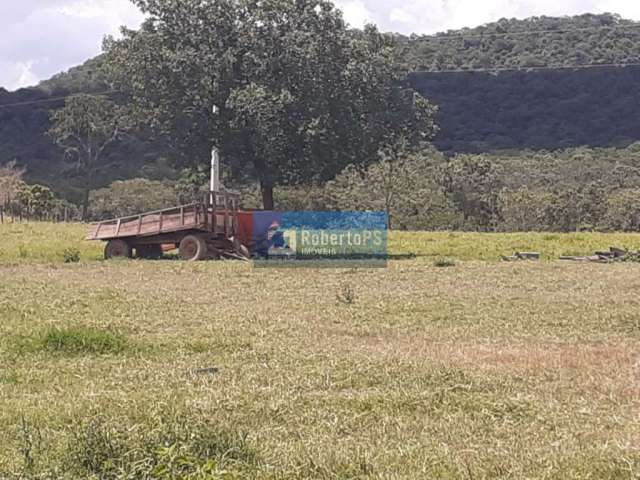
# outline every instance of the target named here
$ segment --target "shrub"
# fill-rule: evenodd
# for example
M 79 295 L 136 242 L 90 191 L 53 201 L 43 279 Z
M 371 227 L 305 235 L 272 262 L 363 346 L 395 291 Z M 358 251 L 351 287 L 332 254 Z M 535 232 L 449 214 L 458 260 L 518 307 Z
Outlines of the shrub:
M 168 182 L 153 181 L 145 179 L 133 179 L 124 181 L 116 181 L 108 187 L 91 192 L 90 205 L 90 216 L 94 219 L 99 219 L 119 217 L 138 214 L 142 212 L 158 210 L 176 206 L 179 202 L 174 186 Z

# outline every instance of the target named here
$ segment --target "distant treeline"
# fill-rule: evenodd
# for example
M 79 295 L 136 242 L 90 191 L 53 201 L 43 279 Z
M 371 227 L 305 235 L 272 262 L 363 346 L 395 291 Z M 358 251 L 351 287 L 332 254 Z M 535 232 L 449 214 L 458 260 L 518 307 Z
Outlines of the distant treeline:
M 460 155 L 448 158 L 434 149 L 427 149 L 421 154 L 395 158 L 384 157 L 364 170 L 349 167 L 327 184 L 277 188 L 275 197 L 277 210 L 386 210 L 391 216 L 391 228 L 404 230 L 531 231 L 640 231 L 640 143 L 625 149 L 597 149 L 581 148 L 550 152 L 520 152 L 489 155 Z M 117 182 L 106 188 L 92 192 L 90 213 L 96 220 L 163 208 L 201 199 L 204 176 L 184 173 L 177 181 L 159 182 L 139 179 Z M 232 185 L 243 191 L 243 208 L 260 208 L 260 192 L 256 185 Z
M 640 44 L 637 39 L 640 34 L 640 23 L 612 14 L 586 14 L 572 17 L 532 17 L 525 19 L 504 19 L 474 28 L 468 28 L 431 35 L 399 36 L 399 55 L 406 69 L 414 71 L 434 71 L 476 69 L 519 69 L 549 67 L 565 67 L 577 65 L 638 63 L 640 59 Z

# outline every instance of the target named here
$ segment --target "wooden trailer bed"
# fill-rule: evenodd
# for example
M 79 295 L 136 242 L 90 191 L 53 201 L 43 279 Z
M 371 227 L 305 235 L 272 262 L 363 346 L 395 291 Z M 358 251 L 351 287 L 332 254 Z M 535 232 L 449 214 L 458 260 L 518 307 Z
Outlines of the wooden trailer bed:
M 225 191 L 214 195 L 207 195 L 203 202 L 196 203 L 98 222 L 90 226 L 86 239 L 106 241 L 105 258 L 122 257 L 132 257 L 134 250 L 137 256 L 144 258 L 158 258 L 167 247 L 179 248 L 181 257 L 188 260 L 200 260 L 206 258 L 218 258 L 226 254 L 248 256 L 251 238 L 250 228 L 247 228 L 250 212 L 244 212 L 240 222 L 238 208 L 239 196 L 237 192 Z
M 93 224 L 88 232 L 87 240 L 109 240 L 117 238 L 141 237 L 172 233 L 187 230 L 216 231 L 222 233 L 228 232 L 233 234 L 233 215 L 227 211 L 215 211 L 215 217 L 216 221 L 213 225 L 214 210 L 201 203 L 197 203 L 153 212 L 149 212 L 133 216 L 109 220 Z M 225 219 L 227 223 L 227 228 L 225 228 Z

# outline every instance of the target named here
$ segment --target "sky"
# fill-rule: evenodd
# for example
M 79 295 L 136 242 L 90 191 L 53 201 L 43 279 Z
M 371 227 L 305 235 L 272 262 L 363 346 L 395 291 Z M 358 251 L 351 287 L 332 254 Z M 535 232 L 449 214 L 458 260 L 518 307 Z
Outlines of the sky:
M 2 15 L 0 19 L 0 74 L 0 86 L 10 90 L 33 85 L 61 71 L 82 63 L 100 52 L 104 35 L 118 35 L 120 25 L 136 28 L 142 20 L 142 14 L 127 0 L 0 0 Z M 375 23 L 381 30 L 405 33 L 432 33 L 465 27 L 473 27 L 507 17 L 523 18 L 542 15 L 555 16 L 606 12 L 617 13 L 626 18 L 640 20 L 640 0 L 335 0 L 351 26 L 360 27 L 367 23 Z

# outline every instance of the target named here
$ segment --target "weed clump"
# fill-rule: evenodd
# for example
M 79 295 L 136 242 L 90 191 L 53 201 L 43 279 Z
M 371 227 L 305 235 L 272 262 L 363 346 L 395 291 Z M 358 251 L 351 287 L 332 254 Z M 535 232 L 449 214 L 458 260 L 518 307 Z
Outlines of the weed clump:
M 438 268 L 445 268 L 457 266 L 455 260 L 448 258 L 442 257 L 435 260 L 433 265 Z
M 341 284 L 337 293 L 336 294 L 336 298 L 339 304 L 351 305 L 355 303 L 356 299 L 356 295 L 354 290 L 352 286 L 348 283 Z
M 46 331 L 38 343 L 41 350 L 56 352 L 67 354 L 89 354 L 100 355 L 121 353 L 125 348 L 126 344 L 126 340 L 122 335 L 118 334 L 85 327 L 78 327 L 60 328 L 54 327 Z
M 99 478 L 155 478 L 160 479 L 243 478 L 256 468 L 257 456 L 253 449 L 247 445 L 247 435 L 230 433 L 217 428 L 197 416 L 165 418 L 150 419 L 136 428 L 129 428 L 130 421 L 109 422 L 96 418 L 78 422 L 71 427 L 66 453 L 65 469 L 84 476 L 95 476 Z
M 76 248 L 75 248 L 69 247 L 71 248 L 66 248 L 63 253 L 63 257 L 64 263 L 78 263 L 80 260 L 80 251 Z

